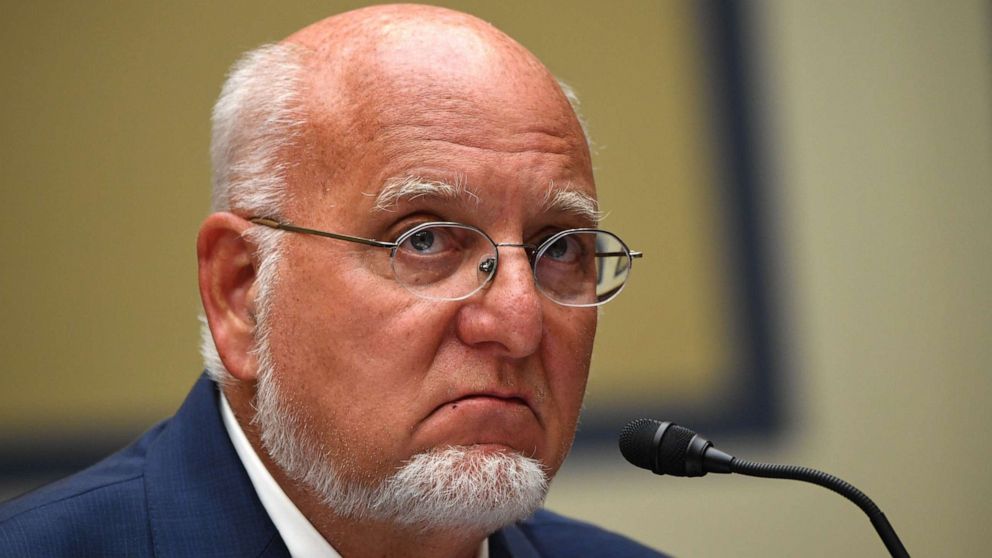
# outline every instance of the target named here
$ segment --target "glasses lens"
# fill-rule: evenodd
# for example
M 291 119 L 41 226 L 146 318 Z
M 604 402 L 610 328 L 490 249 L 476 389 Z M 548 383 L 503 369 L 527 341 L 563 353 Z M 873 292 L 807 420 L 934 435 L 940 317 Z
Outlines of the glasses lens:
M 602 304 L 614 298 L 624 286 L 630 270 L 631 258 L 629 250 L 621 240 L 611 233 L 603 231 L 568 231 L 552 237 L 542 245 L 536 256 L 534 267 L 537 285 L 549 298 L 561 304 L 571 306 L 594 306 Z
M 428 224 L 416 227 L 405 233 L 397 241 L 398 245 L 392 252 L 392 265 L 397 281 L 418 296 L 440 300 L 457 300 L 471 295 L 490 279 L 496 268 L 496 246 L 478 230 L 463 225 L 451 224 Z

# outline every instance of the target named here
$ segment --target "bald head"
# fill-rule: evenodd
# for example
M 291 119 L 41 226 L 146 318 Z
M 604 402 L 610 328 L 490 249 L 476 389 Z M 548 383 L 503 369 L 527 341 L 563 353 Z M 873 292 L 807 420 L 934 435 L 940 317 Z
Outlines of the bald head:
M 308 122 L 308 157 L 318 170 L 302 182 L 341 184 L 346 172 L 350 178 L 365 181 L 364 187 L 396 177 L 372 174 L 354 175 L 356 165 L 381 168 L 379 156 L 390 153 L 397 142 L 424 142 L 451 141 L 467 145 L 475 143 L 481 135 L 495 139 L 495 147 L 520 148 L 515 142 L 524 134 L 556 137 L 555 150 L 575 152 L 581 166 L 590 167 L 587 144 L 576 114 L 555 78 L 528 50 L 493 26 L 473 16 L 441 8 L 415 5 L 387 5 L 361 9 L 324 19 L 288 37 L 283 44 L 297 46 L 303 69 L 303 111 Z
M 417 5 L 386 5 L 365 8 L 330 17 L 305 28 L 287 38 L 284 42 L 301 46 L 311 53 L 308 66 L 316 72 L 315 77 L 335 76 L 354 85 L 375 84 L 374 80 L 395 79 L 401 84 L 411 77 L 419 75 L 442 80 L 443 84 L 451 86 L 470 85 L 477 80 L 498 77 L 519 82 L 525 79 L 553 80 L 542 64 L 517 42 L 488 23 L 467 14 L 437 7 Z

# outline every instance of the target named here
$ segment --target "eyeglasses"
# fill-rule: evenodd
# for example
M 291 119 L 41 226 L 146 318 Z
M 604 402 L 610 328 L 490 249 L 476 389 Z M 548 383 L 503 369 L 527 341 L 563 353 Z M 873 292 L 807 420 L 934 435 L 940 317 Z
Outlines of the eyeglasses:
M 554 302 L 568 307 L 589 307 L 602 305 L 618 295 L 628 279 L 633 259 L 642 257 L 642 253 L 631 251 L 619 237 L 610 232 L 592 228 L 569 229 L 555 233 L 539 244 L 496 243 L 484 231 L 472 226 L 451 222 L 429 222 L 420 224 L 403 233 L 393 243 L 305 228 L 267 218 L 254 217 L 248 220 L 258 225 L 291 232 L 326 237 L 390 250 L 390 259 L 395 280 L 415 295 L 431 300 L 456 301 L 470 297 L 489 283 L 497 271 L 500 248 L 517 247 L 524 249 L 529 257 L 537 289 Z

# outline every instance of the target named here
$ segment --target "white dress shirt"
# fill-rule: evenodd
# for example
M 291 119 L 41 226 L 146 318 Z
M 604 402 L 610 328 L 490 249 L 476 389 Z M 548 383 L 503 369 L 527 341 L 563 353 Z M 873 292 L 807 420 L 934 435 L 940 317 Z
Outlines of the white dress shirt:
M 281 488 L 268 471 L 254 450 L 236 419 L 222 391 L 219 398 L 222 417 L 225 428 L 264 508 L 280 535 L 291 556 L 295 558 L 341 558 L 339 554 L 299 510 Z M 488 539 L 484 539 L 476 558 L 489 558 Z

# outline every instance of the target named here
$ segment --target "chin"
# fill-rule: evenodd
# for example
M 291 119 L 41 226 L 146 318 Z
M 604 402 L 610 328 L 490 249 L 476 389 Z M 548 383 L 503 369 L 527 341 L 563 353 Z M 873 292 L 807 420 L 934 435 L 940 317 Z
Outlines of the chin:
M 505 446 L 496 444 L 477 444 L 436 449 L 416 455 L 383 483 L 377 508 L 381 511 L 389 510 L 390 519 L 398 523 L 426 530 L 471 529 L 487 533 L 530 516 L 543 503 L 548 487 L 548 475 L 541 463 Z

